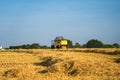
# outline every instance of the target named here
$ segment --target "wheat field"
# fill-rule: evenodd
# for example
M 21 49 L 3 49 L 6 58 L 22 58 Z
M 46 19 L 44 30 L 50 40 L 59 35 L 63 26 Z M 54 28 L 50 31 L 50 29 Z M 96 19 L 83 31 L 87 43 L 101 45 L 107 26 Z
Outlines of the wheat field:
M 90 49 L 82 48 L 81 49 L 77 48 L 76 49 L 60 50 L 42 49 L 29 49 L 23 50 L 25 49 L 11 50 L 0 50 L 0 80 L 120 80 L 120 48 L 106 49 L 101 48 L 101 49 L 94 48 Z

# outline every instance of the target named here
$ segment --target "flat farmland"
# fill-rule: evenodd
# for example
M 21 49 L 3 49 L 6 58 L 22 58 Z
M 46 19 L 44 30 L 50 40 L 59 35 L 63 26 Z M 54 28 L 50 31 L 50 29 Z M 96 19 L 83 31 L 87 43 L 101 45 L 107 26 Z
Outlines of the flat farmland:
M 9 50 L 0 50 L 0 79 L 3 80 L 120 80 L 120 49 L 118 48 L 87 48 L 77 48 L 73 49 L 63 50 L 52 49 L 54 50 L 48 49 L 27 49 Z

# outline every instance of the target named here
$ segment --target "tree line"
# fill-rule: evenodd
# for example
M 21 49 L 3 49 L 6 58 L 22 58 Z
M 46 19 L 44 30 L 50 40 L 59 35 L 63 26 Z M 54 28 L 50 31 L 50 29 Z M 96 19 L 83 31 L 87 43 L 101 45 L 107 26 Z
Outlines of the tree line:
M 117 43 L 109 44 L 105 44 L 102 42 L 96 39 L 92 39 L 90 40 L 85 44 L 82 45 L 78 42 L 77 41 L 74 45 L 73 42 L 70 40 L 68 40 L 68 48 L 120 48 L 120 45 Z M 49 49 L 50 47 L 46 45 L 41 45 L 38 43 L 35 43 L 31 44 L 26 44 L 15 46 L 9 46 L 9 49 Z
M 105 44 L 102 42 L 96 39 L 92 39 L 90 40 L 85 44 L 81 45 L 81 44 L 77 42 L 78 43 L 74 43 L 76 44 L 68 47 L 81 48 L 120 48 L 120 45 L 117 43 L 109 44 Z M 68 40 L 68 42 L 69 42 L 69 41 Z M 71 44 L 71 41 L 70 42 Z
M 40 49 L 45 49 L 49 48 L 49 47 L 45 45 L 41 45 L 38 43 L 35 43 L 31 44 L 26 44 L 15 46 L 9 46 L 9 49 L 37 49 L 42 48 Z

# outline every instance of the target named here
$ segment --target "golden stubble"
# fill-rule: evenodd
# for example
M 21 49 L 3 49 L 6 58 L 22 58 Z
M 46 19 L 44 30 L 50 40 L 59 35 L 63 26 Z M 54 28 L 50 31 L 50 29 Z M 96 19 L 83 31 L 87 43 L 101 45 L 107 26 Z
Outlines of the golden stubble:
M 75 49 L 62 50 L 40 49 L 32 49 L 26 50 L 22 49 L 16 50 L 8 50 L 0 51 L 0 79 L 3 80 L 107 80 L 105 79 L 112 80 L 119 80 L 120 78 L 120 49 L 118 48 L 109 49 L 105 49 L 101 48 L 102 49 L 96 48 L 89 49 L 83 48 L 77 48 Z

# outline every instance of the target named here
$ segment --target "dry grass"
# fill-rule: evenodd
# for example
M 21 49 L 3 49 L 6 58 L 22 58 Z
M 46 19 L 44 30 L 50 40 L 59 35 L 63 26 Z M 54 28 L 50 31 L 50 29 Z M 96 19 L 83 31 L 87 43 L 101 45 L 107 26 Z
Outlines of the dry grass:
M 84 49 L 78 49 L 60 50 L 50 50 L 48 49 L 44 50 L 38 49 L 34 50 L 8 50 L 0 51 L 0 79 L 3 80 L 120 80 L 120 49 L 86 49 L 82 48 Z M 112 55 L 107 55 L 110 54 Z

